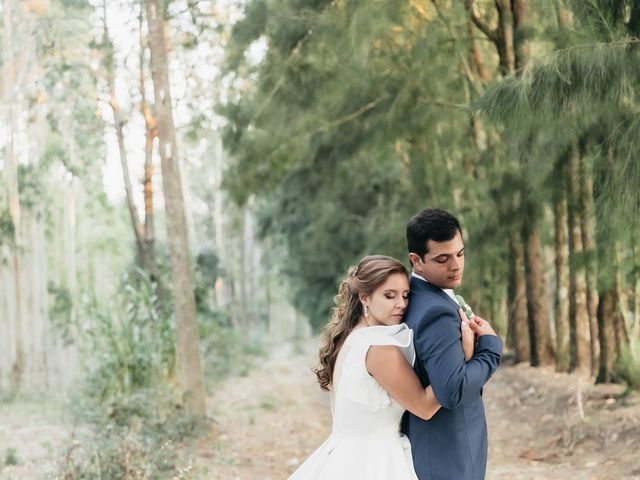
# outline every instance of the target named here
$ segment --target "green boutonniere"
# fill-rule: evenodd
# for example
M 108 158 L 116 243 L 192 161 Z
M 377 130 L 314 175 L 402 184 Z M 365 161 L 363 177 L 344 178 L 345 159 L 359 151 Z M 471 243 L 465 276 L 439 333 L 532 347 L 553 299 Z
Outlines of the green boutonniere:
M 460 305 L 468 319 L 471 319 L 474 315 L 474 314 L 470 306 L 469 306 L 461 295 L 455 295 Z

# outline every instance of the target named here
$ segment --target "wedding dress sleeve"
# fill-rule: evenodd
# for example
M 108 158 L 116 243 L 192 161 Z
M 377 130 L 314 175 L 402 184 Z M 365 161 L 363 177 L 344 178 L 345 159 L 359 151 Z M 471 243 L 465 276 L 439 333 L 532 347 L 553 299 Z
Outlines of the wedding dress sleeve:
M 412 340 L 413 332 L 404 323 L 396 326 L 379 326 L 363 328 L 353 343 L 344 361 L 342 375 L 340 381 L 345 395 L 354 402 L 362 404 L 372 412 L 386 408 L 390 405 L 391 401 L 390 397 L 368 372 L 366 368 L 366 356 L 369 349 L 372 345 L 390 345 L 397 346 L 403 353 L 409 364 L 413 365 L 415 358 L 415 353 Z

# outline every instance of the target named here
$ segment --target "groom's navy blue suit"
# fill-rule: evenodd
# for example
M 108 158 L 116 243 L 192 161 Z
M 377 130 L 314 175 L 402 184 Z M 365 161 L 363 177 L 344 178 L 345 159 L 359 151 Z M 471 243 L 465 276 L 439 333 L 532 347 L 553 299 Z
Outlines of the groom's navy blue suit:
M 485 477 L 487 457 L 487 429 L 482 397 L 482 388 L 497 368 L 501 359 L 502 345 L 500 338 L 494 335 L 480 335 L 473 357 L 466 363 L 461 343 L 460 321 L 457 303 L 441 289 L 413 276 L 410 281 L 411 293 L 405 321 L 414 333 L 414 343 L 417 355 L 415 370 L 424 386 L 432 385 L 435 395 L 442 407 L 430 420 L 425 421 L 407 411 L 403 419 L 403 431 L 410 439 L 415 469 L 420 480 L 481 480 Z

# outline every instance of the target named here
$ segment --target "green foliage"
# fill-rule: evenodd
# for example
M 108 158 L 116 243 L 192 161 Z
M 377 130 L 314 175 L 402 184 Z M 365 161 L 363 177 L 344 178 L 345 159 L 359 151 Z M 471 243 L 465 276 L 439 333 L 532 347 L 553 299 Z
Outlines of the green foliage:
M 198 432 L 196 420 L 185 412 L 174 380 L 175 360 L 175 334 L 171 316 L 159 308 L 155 285 L 143 271 L 136 268 L 123 276 L 118 293 L 106 304 L 95 301 L 83 306 L 80 321 L 72 326 L 80 331 L 78 343 L 86 370 L 86 375 L 82 388 L 72 398 L 74 413 L 78 422 L 92 428 L 80 430 L 82 438 L 72 440 L 59 468 L 58 478 L 75 479 L 110 478 L 116 479 L 175 478 L 189 461 L 181 455 L 181 447 Z
M 86 60 L 95 56 L 91 49 L 95 47 L 93 27 L 90 20 L 93 6 L 85 0 L 59 0 L 43 15 L 37 17 L 35 29 L 36 47 L 38 55 L 38 63 L 45 73 L 33 88 L 35 103 L 47 99 L 47 121 L 50 129 L 45 140 L 44 165 L 61 164 L 67 172 L 82 179 L 87 187 L 94 185 L 98 191 L 102 191 L 101 176 L 102 160 L 105 154 L 104 131 L 104 122 L 97 113 L 95 100 L 97 96 L 96 77 Z
M 47 205 L 50 199 L 49 195 L 46 188 L 48 173 L 45 166 L 41 164 L 18 165 L 18 181 L 21 209 L 28 209 L 32 211 L 41 212 Z
M 366 2 L 301 2 L 296 1 L 248 2 L 244 19 L 234 26 L 227 52 L 226 76 L 239 86 L 228 94 L 230 100 L 219 109 L 229 121 L 223 138 L 235 161 L 224 178 L 225 185 L 236 201 L 243 204 L 250 196 L 257 195 L 262 236 L 273 238 L 282 272 L 291 280 L 293 301 L 319 328 L 328 317 L 337 283 L 348 267 L 366 253 L 388 253 L 405 259 L 404 228 L 409 217 L 427 206 L 442 206 L 455 210 L 455 204 L 473 203 L 484 194 L 474 180 L 474 169 L 464 165 L 478 158 L 469 140 L 469 115 L 465 108 L 465 81 L 453 59 L 469 48 L 466 40 L 451 42 L 451 28 L 464 27 L 462 6 L 446 7 L 442 16 L 425 17 L 407 2 L 378 2 L 374 9 Z M 249 53 L 258 40 L 268 46 L 263 61 L 256 62 Z M 469 210 L 469 217 L 480 213 Z
M 72 343 L 72 327 L 73 321 L 72 317 L 73 301 L 70 291 L 64 287 L 58 287 L 51 280 L 48 284 L 48 291 L 52 298 L 49 308 L 48 316 L 53 326 L 59 333 L 66 344 Z
M 87 374 L 83 388 L 72 399 L 74 413 L 79 424 L 91 427 L 79 429 L 79 437 L 72 440 L 61 462 L 57 476 L 66 479 L 91 479 L 95 478 L 134 479 L 150 478 L 165 479 L 177 478 L 189 468 L 190 460 L 187 455 L 190 443 L 200 432 L 200 424 L 185 412 L 175 384 L 174 328 L 170 318 L 159 307 L 154 284 L 144 272 L 137 268 L 123 277 L 118 294 L 107 305 L 96 302 L 85 305 L 78 326 L 82 325 L 80 346 Z M 252 352 L 230 326 L 227 312 L 212 309 L 203 300 L 198 316 L 203 356 L 209 380 L 216 383 L 230 374 L 241 374 L 247 370 Z M 217 257 L 211 252 L 206 252 L 198 259 L 198 278 L 209 282 L 209 275 L 216 275 Z
M 614 368 L 614 373 L 616 378 L 626 383 L 629 390 L 640 390 L 640 339 L 636 338 L 632 338 L 629 345 L 625 345 L 621 354 L 617 357 Z
M 20 462 L 18 458 L 16 449 L 11 447 L 6 449 L 4 461 L 4 465 L 7 466 L 14 466 L 19 465 Z
M 81 398 L 75 409 L 84 419 L 95 420 L 93 432 L 80 431 L 79 438 L 73 438 L 65 454 L 58 470 L 56 478 L 71 479 L 86 479 L 103 478 L 127 480 L 148 478 L 167 479 L 175 479 L 190 461 L 182 455 L 182 448 L 188 440 L 198 433 L 198 425 L 193 418 L 186 414 L 179 405 L 176 395 L 168 388 L 157 387 L 150 389 L 141 389 L 129 396 L 122 397 L 122 403 L 117 410 L 121 416 L 106 421 L 97 419 L 92 407 Z
M 607 220 L 612 217 L 626 218 L 640 214 L 640 171 L 635 156 L 639 146 L 636 133 L 640 124 L 636 111 L 640 100 L 638 78 L 639 52 L 637 36 L 633 32 L 633 20 L 622 22 L 621 11 L 627 11 L 629 2 L 588 1 L 571 3 L 576 23 L 571 29 L 561 29 L 563 34 L 562 47 L 533 59 L 521 73 L 513 75 L 491 85 L 485 94 L 474 103 L 473 108 L 495 122 L 500 122 L 519 144 L 517 154 L 529 156 L 539 154 L 561 159 L 573 141 L 579 143 L 591 162 L 596 179 L 594 190 L 598 220 L 612 227 Z M 548 179 L 559 178 L 555 170 L 544 175 L 536 175 L 542 186 Z M 618 225 L 612 232 L 624 230 L 624 225 Z M 638 8 L 630 15 L 637 20 Z M 543 162 L 536 162 L 537 169 Z
M 10 245 L 14 245 L 15 241 L 15 226 L 11 217 L 10 212 L 8 208 L 0 209 L 0 245 L 5 244 Z
M 174 328 L 169 316 L 161 314 L 157 307 L 157 300 L 154 285 L 145 273 L 137 269 L 130 275 L 124 275 L 119 292 L 107 306 L 94 303 L 86 305 L 83 314 L 84 319 L 80 322 L 82 341 L 80 345 L 84 352 L 85 363 L 88 370 L 86 391 L 87 395 L 106 407 L 112 417 L 119 417 L 118 408 L 127 405 L 121 401 L 127 398 L 138 390 L 164 384 L 172 377 L 175 366 L 175 357 Z
M 220 260 L 214 249 L 208 248 L 202 250 L 196 255 L 195 276 L 195 288 L 196 306 L 199 312 L 209 312 L 209 298 L 213 293 L 217 279 L 220 275 Z
M 209 384 L 215 384 L 232 375 L 244 375 L 249 369 L 252 355 L 257 353 L 254 348 L 253 352 L 251 346 L 244 343 L 241 334 L 230 326 L 228 314 L 222 311 L 199 312 L 198 318 L 200 342 L 204 366 L 204 371 Z

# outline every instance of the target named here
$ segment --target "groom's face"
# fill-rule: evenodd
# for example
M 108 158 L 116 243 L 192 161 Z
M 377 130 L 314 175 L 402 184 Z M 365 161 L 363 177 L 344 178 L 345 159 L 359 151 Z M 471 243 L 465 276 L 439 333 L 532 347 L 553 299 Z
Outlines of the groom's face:
M 430 283 L 440 288 L 453 289 L 457 288 L 461 285 L 464 269 L 464 245 L 461 234 L 459 230 L 452 240 L 442 242 L 438 242 L 431 240 L 427 240 L 427 252 L 423 258 L 413 263 L 413 268 L 416 273 L 424 278 Z

